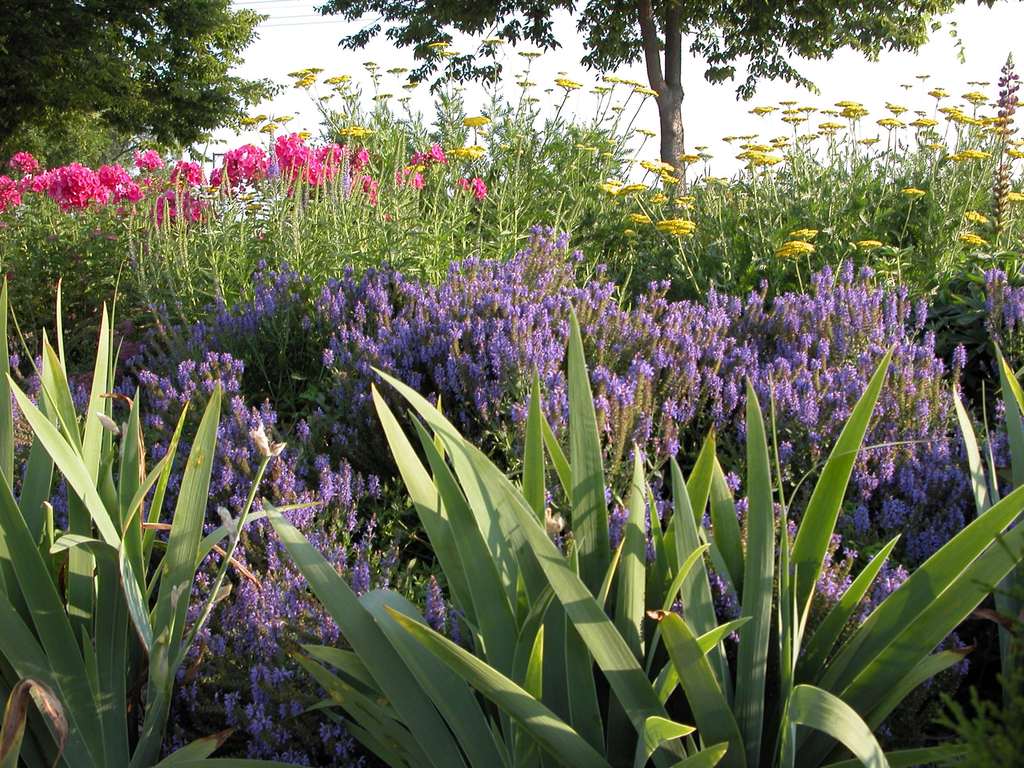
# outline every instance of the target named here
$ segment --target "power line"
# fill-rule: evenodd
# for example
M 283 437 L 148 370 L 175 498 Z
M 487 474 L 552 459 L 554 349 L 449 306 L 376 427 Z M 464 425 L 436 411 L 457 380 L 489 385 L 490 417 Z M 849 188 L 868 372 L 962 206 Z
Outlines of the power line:
M 296 21 L 280 23 L 266 23 L 260 25 L 262 29 L 268 29 L 281 27 L 304 26 L 311 26 L 323 24 L 339 23 L 343 23 L 347 21 L 346 19 L 338 19 L 324 18 L 319 21 Z

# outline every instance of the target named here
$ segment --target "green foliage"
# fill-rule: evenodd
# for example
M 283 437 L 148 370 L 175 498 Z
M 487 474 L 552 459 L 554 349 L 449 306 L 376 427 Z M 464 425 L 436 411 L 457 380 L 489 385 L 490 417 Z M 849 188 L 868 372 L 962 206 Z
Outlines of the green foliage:
M 780 79 L 813 88 L 813 84 L 793 66 L 793 58 L 824 59 L 847 47 L 874 59 L 882 50 L 915 50 L 925 43 L 936 23 L 932 19 L 955 8 L 958 0 L 919 0 L 855 2 L 848 0 L 810 6 L 798 0 L 765 5 L 740 1 L 710 4 L 694 0 L 679 2 L 643 0 L 590 0 L 581 6 L 568 0 L 546 3 L 465 3 L 451 0 L 427 4 L 406 0 L 328 0 L 320 11 L 354 21 L 374 18 L 340 42 L 348 48 L 360 48 L 380 33 L 401 47 L 412 47 L 419 65 L 410 78 L 418 82 L 441 70 L 449 79 L 494 79 L 502 72 L 496 48 L 501 43 L 529 42 L 546 50 L 560 47 L 553 26 L 557 14 L 573 12 L 577 30 L 587 49 L 582 64 L 605 72 L 644 59 L 661 118 L 661 160 L 679 168 L 683 145 L 682 98 L 682 62 L 685 46 L 694 57 L 705 62 L 704 78 L 713 84 L 735 79 L 741 61 L 747 69 L 737 88 L 737 96 L 750 99 L 761 79 Z M 454 33 L 486 36 L 475 52 L 453 52 L 439 46 L 452 40 Z
M 1001 618 L 999 630 L 1002 675 L 1004 682 L 1004 695 L 1009 703 L 1017 694 L 1011 686 L 1019 684 L 1017 671 L 1021 663 L 1020 640 L 1012 638 L 1013 622 L 1022 615 L 1024 604 L 1024 569 L 1017 568 L 1005 577 L 994 591 L 994 602 L 997 616 Z M 965 448 L 977 513 L 981 515 L 1000 499 L 1001 479 L 997 476 L 998 468 L 992 455 L 992 438 L 987 424 L 983 424 L 985 436 L 985 452 L 984 457 L 970 417 L 958 394 L 954 391 L 954 403 Z M 1002 487 L 1019 488 L 1024 486 L 1024 392 L 1015 373 L 997 346 L 995 357 L 998 368 L 1006 425 L 1006 436 L 1010 457 L 1010 478 L 1002 478 Z M 986 713 L 984 709 L 978 710 L 984 720 Z
M 1015 763 L 1024 748 L 1024 730 L 1019 726 L 1024 720 L 1024 667 L 1018 666 L 1004 682 L 1004 704 L 982 699 L 976 691 L 972 691 L 971 706 L 973 712 L 968 713 L 964 708 L 954 702 L 949 702 L 951 713 L 945 724 L 954 730 L 965 747 L 965 753 L 958 764 L 964 768 L 1000 768 Z
M 212 394 L 187 458 L 170 525 L 160 523 L 184 415 L 165 457 L 147 470 L 137 396 L 118 427 L 111 395 L 115 351 L 105 309 L 102 314 L 90 396 L 84 414 L 76 414 L 68 383 L 59 313 L 56 351 L 44 337 L 39 393 L 35 402 L 15 384 L 8 371 L 7 283 L 0 296 L 3 335 L 0 425 L 0 624 L 0 697 L 11 700 L 0 746 L 3 761 L 21 759 L 25 766 L 63 765 L 69 768 L 145 767 L 157 765 L 177 671 L 214 604 L 229 594 L 223 582 L 253 497 L 239 519 L 202 539 L 220 408 L 220 389 Z M 226 539 L 221 564 L 193 622 L 186 622 L 195 573 L 213 546 Z M 208 757 L 227 736 L 222 734 L 194 742 L 158 764 L 168 766 Z M 26 462 L 15 462 L 12 395 L 33 436 Z M 68 529 L 56 529 L 53 508 L 46 500 L 61 477 L 68 487 Z M 27 717 L 26 703 L 30 694 L 48 714 L 48 719 Z M 268 447 L 254 483 L 255 488 L 274 450 Z M 169 530 L 166 540 L 156 541 L 157 529 Z
M 234 10 L 228 0 L 166 0 L 156 3 L 97 0 L 49 5 L 27 0 L 11 0 L 0 17 L 0 66 L 4 71 L 4 85 L 0 92 L 0 147 L 22 126 L 38 128 L 70 111 L 101 116 L 97 119 L 113 133 L 147 134 L 164 144 L 189 144 L 239 115 L 239 111 L 270 93 L 266 81 L 250 81 L 230 73 L 240 61 L 243 50 L 252 42 L 260 15 L 250 10 Z
M 687 481 L 672 462 L 674 513 L 666 524 L 651 516 L 652 561 L 645 564 L 644 526 L 653 499 L 637 455 L 622 542 L 613 554 L 606 542 L 603 471 L 579 329 L 573 322 L 568 356 L 570 411 L 568 456 L 544 428 L 536 384 L 528 422 L 522 488 L 464 439 L 439 410 L 402 383 L 380 374 L 409 403 L 419 442 L 415 449 L 384 400 L 375 392 L 378 413 L 410 498 L 433 545 L 469 639 L 464 648 L 431 629 L 415 607 L 388 590 L 358 596 L 279 512 L 267 513 L 286 548 L 340 628 L 351 650 L 310 647 L 301 663 L 354 722 L 352 733 L 390 765 L 636 765 L 806 766 L 830 764 L 851 752 L 865 766 L 908 765 L 954 758 L 963 752 L 959 746 L 929 747 L 884 755 L 872 733 L 910 692 L 963 657 L 962 651 L 932 651 L 1021 559 L 1024 529 L 1009 527 L 1024 505 L 1024 490 L 1015 491 L 986 510 L 883 601 L 860 627 L 840 632 L 878 572 L 870 566 L 817 629 L 808 625 L 818 575 L 851 473 L 888 369 L 886 355 L 852 413 L 814 488 L 793 542 L 774 514 L 776 501 L 786 522 L 790 513 L 776 488 L 768 436 L 757 398 L 748 386 L 747 481 L 748 505 L 738 562 L 727 573 L 741 599 L 740 619 L 719 626 L 708 595 L 708 562 L 724 564 L 725 531 L 700 525 L 712 493 L 716 462 L 710 440 Z M 569 507 L 568 529 L 544 507 L 544 444 Z M 727 653 L 726 636 L 736 632 L 739 650 Z M 686 607 L 683 617 L 667 609 L 679 598 Z

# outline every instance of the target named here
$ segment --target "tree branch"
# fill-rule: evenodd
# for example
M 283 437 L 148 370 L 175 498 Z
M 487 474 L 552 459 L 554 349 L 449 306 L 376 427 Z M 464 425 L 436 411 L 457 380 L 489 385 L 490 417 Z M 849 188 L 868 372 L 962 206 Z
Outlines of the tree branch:
M 651 87 L 661 95 L 667 91 L 667 84 L 664 77 L 661 63 L 659 42 L 656 25 L 654 20 L 651 0 L 638 0 L 638 18 L 641 31 L 641 37 L 649 83 Z
M 665 29 L 665 77 L 670 88 L 682 90 L 681 79 L 682 44 L 681 21 L 681 11 L 678 4 L 672 4 L 667 14 Z

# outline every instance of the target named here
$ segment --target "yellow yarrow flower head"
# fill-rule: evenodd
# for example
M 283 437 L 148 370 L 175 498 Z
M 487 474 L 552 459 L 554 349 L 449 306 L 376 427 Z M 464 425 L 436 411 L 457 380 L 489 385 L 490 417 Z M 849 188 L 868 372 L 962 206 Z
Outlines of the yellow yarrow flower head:
M 462 122 L 465 127 L 476 128 L 486 126 L 492 122 L 490 118 L 482 115 L 480 116 L 473 116 L 464 118 Z
M 676 236 L 687 236 L 693 233 L 696 228 L 696 224 L 691 220 L 679 218 L 659 220 L 655 225 L 658 230 L 664 233 Z
M 618 195 L 624 195 L 642 192 L 648 190 L 648 186 L 644 184 L 636 183 L 632 184 L 628 184 L 621 187 L 616 193 Z
M 663 172 L 659 174 L 659 179 L 663 185 L 669 186 L 680 183 L 681 179 L 667 172 Z
M 940 100 L 949 96 L 948 92 L 941 88 L 935 88 L 928 91 L 928 95 L 938 100 Z
M 881 241 L 870 239 L 860 240 L 855 242 L 855 246 L 859 249 L 864 250 L 869 250 L 882 247 L 883 243 Z
M 922 197 L 926 195 L 925 191 L 918 188 L 908 187 L 901 190 L 901 193 L 905 196 L 911 199 L 914 199 Z
M 698 154 L 687 153 L 680 155 L 680 160 L 681 164 L 688 165 L 699 161 L 703 158 Z
M 897 128 L 902 128 L 906 126 L 904 122 L 895 118 L 883 118 L 876 121 L 879 126 L 886 128 L 890 130 Z
M 785 243 L 775 251 L 776 257 L 789 258 L 798 257 L 804 255 L 808 255 L 815 252 L 815 247 L 810 243 L 799 240 L 793 240 Z
M 663 204 L 668 201 L 668 196 L 665 194 L 660 192 L 653 195 L 648 199 L 651 204 L 658 205 Z
M 685 195 L 674 198 L 674 203 L 678 206 L 683 207 L 687 207 L 691 205 L 695 202 L 696 198 L 692 195 Z
M 1024 151 L 1015 148 L 1011 148 L 1007 150 L 1007 155 L 1012 158 L 1017 159 L 1024 158 Z
M 646 137 L 651 138 L 657 136 L 656 132 L 646 129 L 641 128 L 636 131 Z
M 907 111 L 907 108 L 901 105 L 895 104 L 890 102 L 886 102 L 885 105 L 886 109 L 892 113 L 896 117 Z
M 457 158 L 473 160 L 481 158 L 486 152 L 485 148 L 480 145 L 469 145 L 448 150 L 448 154 Z
M 818 128 L 822 131 L 831 133 L 842 129 L 846 127 L 845 124 L 829 121 L 819 124 Z
M 749 110 L 750 114 L 754 114 L 759 116 L 763 116 L 771 113 L 777 110 L 777 107 L 771 106 L 758 106 Z
M 350 126 L 339 129 L 338 134 L 343 137 L 359 139 L 368 137 L 374 132 L 370 129 L 359 126 Z
M 641 85 L 635 85 L 633 88 L 633 93 L 634 93 L 646 96 L 655 97 L 659 94 L 657 91 L 649 87 Z
M 858 144 L 859 143 L 866 146 L 871 146 L 877 143 L 881 140 L 877 137 L 873 137 L 871 138 L 866 138 L 858 140 Z
M 660 161 L 644 160 L 639 163 L 642 168 L 649 171 L 657 173 L 664 172 L 671 172 L 675 170 L 671 164 Z
M 920 117 L 910 123 L 910 125 L 919 128 L 929 128 L 938 125 L 938 121 L 930 118 Z
M 965 244 L 974 247 L 982 247 L 988 245 L 987 241 L 980 236 L 972 232 L 964 232 L 959 235 L 959 240 Z
M 568 92 L 582 88 L 582 84 L 567 78 L 558 78 L 554 81 L 557 86 L 562 88 Z
M 598 183 L 598 188 L 609 194 L 616 195 L 623 185 L 621 182 L 610 180 Z
M 842 109 L 841 116 L 851 120 L 857 120 L 867 115 L 868 114 L 868 110 L 862 106 L 856 105 L 858 106 L 849 106 Z
M 541 55 L 540 52 L 534 51 L 521 51 L 517 54 L 524 58 L 531 59 L 539 57 Z
M 992 155 L 986 151 L 974 149 L 967 149 L 950 156 L 952 160 L 959 163 L 969 160 L 979 160 L 988 158 Z
M 1012 191 L 1007 194 L 1007 198 L 1008 202 L 1015 204 L 1024 203 L 1024 193 Z
M 796 240 L 812 240 L 818 233 L 818 229 L 802 228 L 789 233 L 789 238 Z
M 652 222 L 651 218 L 647 214 L 639 213 L 633 213 L 628 216 L 632 222 L 636 224 L 651 224 Z
M 962 98 L 971 103 L 977 106 L 985 103 L 989 100 L 985 94 L 978 91 L 971 91 L 962 95 Z
M 980 212 L 975 210 L 967 210 L 964 214 L 964 220 L 974 224 L 985 225 L 989 224 L 989 218 Z

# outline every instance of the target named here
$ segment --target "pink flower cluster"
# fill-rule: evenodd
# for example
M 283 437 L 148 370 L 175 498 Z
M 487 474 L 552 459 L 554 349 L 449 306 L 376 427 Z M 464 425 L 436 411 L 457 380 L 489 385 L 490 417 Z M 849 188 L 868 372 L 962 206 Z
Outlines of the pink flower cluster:
M 246 184 L 251 184 L 266 177 L 269 164 L 269 159 L 266 152 L 261 148 L 251 144 L 247 144 L 228 151 L 224 157 L 223 166 L 215 170 L 211 177 L 212 186 L 219 187 L 224 183 L 225 176 L 229 187 L 235 187 Z
M 13 154 L 9 161 L 10 167 L 23 175 L 29 175 L 34 173 L 39 169 L 40 165 L 38 161 L 30 152 L 20 151 Z
M 46 195 L 64 211 L 82 210 L 95 206 L 136 204 L 143 200 L 150 188 L 161 189 L 167 184 L 154 177 L 133 175 L 120 164 L 103 165 L 95 170 L 77 162 L 47 170 L 41 170 L 38 160 L 28 152 L 18 152 L 10 158 L 9 165 L 23 175 L 16 181 L 7 176 L 0 176 L 0 213 L 23 204 L 26 194 Z M 172 184 L 180 177 L 193 186 L 201 185 L 204 175 L 200 164 L 182 161 L 175 165 L 171 175 Z M 142 171 L 153 171 L 164 167 L 164 161 L 154 149 L 135 153 L 134 164 Z M 178 207 L 177 202 L 169 207 L 165 201 L 157 204 L 156 216 L 159 221 L 167 213 L 174 216 Z M 190 199 L 188 214 L 190 220 L 196 220 L 201 206 L 200 201 Z M 166 194 L 157 190 L 157 200 Z M 171 198 L 176 197 L 171 189 Z
M 170 176 L 170 181 L 173 186 L 181 186 L 186 185 L 194 187 L 201 187 L 205 182 L 205 173 L 202 167 L 199 163 L 190 161 L 178 161 L 172 169 Z
M 164 168 L 164 161 L 156 150 L 150 149 L 143 151 L 136 150 L 134 153 L 134 163 L 137 168 L 144 171 L 154 171 Z
M 482 201 L 487 197 L 488 191 L 485 182 L 479 177 L 474 177 L 471 179 L 463 177 L 458 180 L 459 186 L 464 190 L 472 192 L 475 198 Z
M 196 223 L 200 221 L 205 208 L 204 202 L 196 197 L 187 189 L 170 188 L 161 193 L 155 200 L 153 212 L 156 223 L 161 226 L 165 221 L 176 220 L 181 216 L 186 222 Z
M 421 190 L 425 185 L 425 179 L 423 171 L 434 165 L 445 165 L 449 162 L 446 155 L 440 144 L 435 143 L 426 151 L 413 153 L 407 166 L 396 171 L 395 176 L 395 185 L 400 187 L 406 184 L 417 190 Z
M 278 137 L 275 142 L 274 150 L 278 173 L 285 179 L 292 182 L 301 179 L 314 187 L 336 178 L 348 153 L 348 148 L 333 143 L 316 147 L 310 147 L 298 133 Z M 369 161 L 368 152 L 364 149 L 352 161 L 353 169 L 358 164 L 360 168 Z
M 20 205 L 22 201 L 21 192 L 18 182 L 6 175 L 0 175 L 0 213 L 4 213 L 7 209 L 16 207 Z

